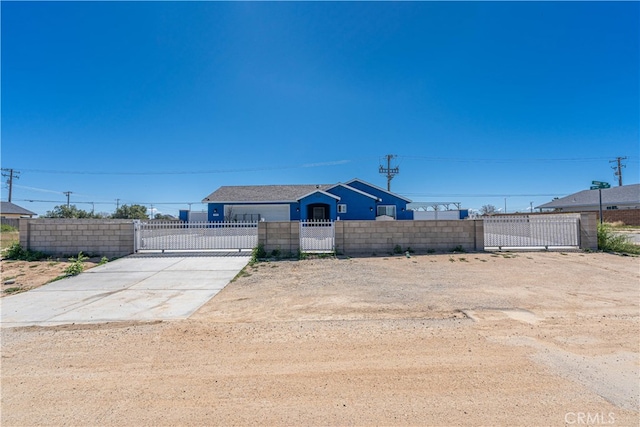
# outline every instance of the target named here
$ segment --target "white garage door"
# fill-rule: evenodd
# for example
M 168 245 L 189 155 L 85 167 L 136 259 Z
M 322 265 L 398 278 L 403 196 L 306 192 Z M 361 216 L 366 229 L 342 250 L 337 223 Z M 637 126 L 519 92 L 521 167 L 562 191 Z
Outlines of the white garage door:
M 290 210 L 289 205 L 234 205 L 232 206 L 225 206 L 225 218 L 229 218 L 233 221 L 250 221 L 249 217 L 254 221 L 258 220 L 271 221 L 290 221 Z

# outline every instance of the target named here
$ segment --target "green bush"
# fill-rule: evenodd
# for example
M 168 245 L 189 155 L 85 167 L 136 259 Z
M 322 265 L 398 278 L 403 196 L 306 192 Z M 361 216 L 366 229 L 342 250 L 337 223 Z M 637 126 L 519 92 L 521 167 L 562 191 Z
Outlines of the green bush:
M 18 231 L 18 229 L 7 224 L 1 224 L 0 227 L 0 231 L 3 232 L 14 232 Z
M 64 271 L 64 273 L 69 276 L 74 276 L 79 274 L 84 271 L 84 260 L 90 259 L 81 252 L 80 251 L 78 255 L 75 259 L 74 257 L 68 259 L 72 262 Z
M 26 250 L 17 242 L 13 242 L 7 249 L 5 255 L 6 259 L 14 260 L 31 261 L 36 261 L 44 259 L 48 257 L 45 253 L 37 251 Z
M 610 224 L 606 223 L 598 224 L 597 236 L 598 240 L 598 249 L 607 252 L 613 252 L 633 254 L 640 254 L 640 246 L 632 244 L 627 236 L 614 233 Z
M 258 261 L 267 257 L 267 254 L 263 244 L 258 244 L 253 250 L 252 252 L 251 263 L 254 263 Z

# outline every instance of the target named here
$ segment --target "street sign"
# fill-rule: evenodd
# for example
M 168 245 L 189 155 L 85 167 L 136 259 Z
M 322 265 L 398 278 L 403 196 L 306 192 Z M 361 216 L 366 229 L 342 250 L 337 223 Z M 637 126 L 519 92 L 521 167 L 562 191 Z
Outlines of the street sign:
M 589 188 L 592 190 L 599 190 L 599 214 L 600 222 L 602 225 L 603 221 L 602 202 L 602 194 L 601 190 L 604 189 L 610 188 L 610 184 L 606 182 L 594 181 L 592 181 L 592 186 Z
M 592 190 L 597 189 L 605 189 L 610 188 L 610 184 L 606 182 L 594 181 L 592 181 L 592 185 L 591 188 Z

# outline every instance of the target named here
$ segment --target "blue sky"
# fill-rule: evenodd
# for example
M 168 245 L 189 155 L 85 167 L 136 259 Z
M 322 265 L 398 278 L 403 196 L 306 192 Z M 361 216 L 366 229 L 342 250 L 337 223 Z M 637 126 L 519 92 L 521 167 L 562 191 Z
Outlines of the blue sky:
M 42 215 L 67 199 L 64 192 L 71 191 L 70 202 L 81 209 L 112 213 L 117 204 L 139 203 L 172 215 L 185 208 L 202 209 L 201 200 L 221 185 L 338 183 L 357 177 L 385 188 L 387 179 L 377 170 L 388 153 L 401 171 L 393 180 L 391 190 L 419 202 L 453 201 L 473 210 L 486 204 L 521 212 L 554 198 L 589 188 L 592 179 L 618 185 L 609 161 L 625 155 L 624 184 L 640 182 L 639 39 L 640 2 L 583 2 L 279 2 L 1 2 L 1 106 L 2 166 L 21 172 L 13 187 L 13 202 Z M 4 184 L 1 199 L 7 200 L 8 190 Z

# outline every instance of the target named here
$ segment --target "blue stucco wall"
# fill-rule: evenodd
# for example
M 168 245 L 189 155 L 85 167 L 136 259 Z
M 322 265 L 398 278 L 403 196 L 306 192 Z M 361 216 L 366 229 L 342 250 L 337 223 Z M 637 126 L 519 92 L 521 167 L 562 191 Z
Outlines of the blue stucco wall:
M 302 199 L 299 202 L 299 209 L 300 207 L 299 218 L 301 220 L 305 220 L 309 219 L 307 209 L 309 205 L 318 204 L 323 204 L 328 205 L 329 211 L 328 215 L 330 220 L 335 220 L 337 216 L 337 200 L 329 196 L 319 192 L 315 192 Z
M 382 199 L 382 201 L 377 203 L 377 205 L 396 205 L 396 215 L 398 220 L 413 220 L 413 212 L 405 208 L 408 202 L 388 192 L 383 191 L 359 181 L 353 181 L 347 185 Z
M 224 204 L 218 203 L 208 203 L 208 222 L 220 222 L 224 221 Z
M 376 212 L 376 200 L 341 186 L 337 186 L 326 191 L 341 198 L 338 204 L 347 204 L 347 213 L 337 213 L 341 220 L 375 220 Z

